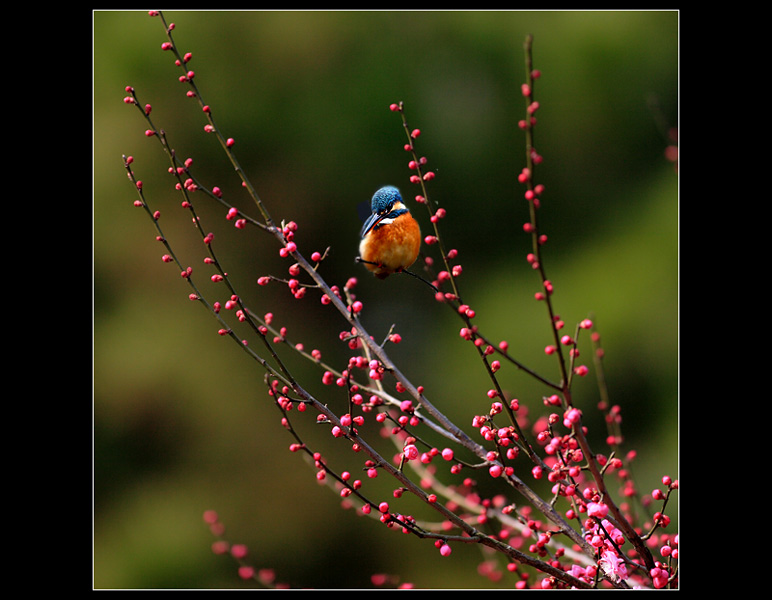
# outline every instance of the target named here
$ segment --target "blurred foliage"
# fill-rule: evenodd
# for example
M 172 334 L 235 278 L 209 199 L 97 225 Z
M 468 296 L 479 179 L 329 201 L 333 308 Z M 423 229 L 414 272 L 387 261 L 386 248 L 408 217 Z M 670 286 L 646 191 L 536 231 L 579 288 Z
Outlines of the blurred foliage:
M 537 178 L 547 186 L 540 218 L 549 238 L 545 259 L 560 314 L 570 326 L 592 313 L 603 335 L 611 399 L 622 407 L 627 446 L 640 454 L 634 470 L 647 494 L 663 474 L 678 475 L 678 178 L 664 156 L 668 128 L 678 126 L 678 12 L 668 11 L 393 11 L 194 11 L 168 13 L 179 49 L 194 54 L 190 65 L 221 129 L 236 140 L 236 153 L 276 221 L 296 219 L 301 251 L 332 249 L 322 271 L 332 284 L 357 275 L 366 326 L 378 337 L 394 323 L 404 339 L 392 356 L 437 405 L 464 427 L 488 406 L 486 377 L 473 351 L 458 338 L 459 322 L 414 279 L 396 276 L 379 282 L 353 263 L 359 238 L 356 205 L 386 182 L 409 188 L 403 130 L 388 104 L 404 100 L 410 124 L 423 130 L 417 146 L 438 175 L 429 192 L 449 212 L 442 229 L 464 265 L 461 288 L 485 333 L 509 340 L 514 354 L 533 367 L 554 374 L 554 364 L 542 352 L 550 339 L 544 307 L 532 299 L 539 283 L 524 259 L 530 242 L 520 229 L 528 214 L 516 176 L 524 164 L 524 141 L 516 123 L 523 116 L 524 38 L 533 33 L 539 109 L 536 147 L 545 158 Z M 261 373 L 234 345 L 216 335 L 216 322 L 193 302 L 174 267 L 163 264 L 151 224 L 132 204 L 136 194 L 126 180 L 120 155 L 134 155 L 136 170 L 175 250 L 199 270 L 202 246 L 182 214 L 158 143 L 144 136 L 145 125 L 135 109 L 122 103 L 125 86 L 132 84 L 181 157 L 193 157 L 196 174 L 247 210 L 249 201 L 214 139 L 204 133 L 201 111 L 185 94 L 170 54 L 162 52 L 163 26 L 144 12 L 98 11 L 93 14 L 94 165 L 94 583 L 97 588 L 244 588 L 229 558 L 213 556 L 201 513 L 210 508 L 221 513 L 233 542 L 248 543 L 255 565 L 276 568 L 278 579 L 299 587 L 368 588 L 370 573 L 395 573 L 421 587 L 509 587 L 511 579 L 494 584 L 475 572 L 482 550 L 457 545 L 451 558 L 441 558 L 429 542 L 391 533 L 340 508 L 334 494 L 318 488 L 312 469 L 286 450 L 290 442 L 265 394 Z M 258 288 L 257 276 L 287 272 L 272 238 L 234 230 L 220 208 L 198 205 L 215 236 L 218 253 L 250 306 L 273 314 L 293 339 L 321 349 L 332 363 L 348 356 L 335 339 L 343 321 L 311 297 L 298 303 L 279 285 Z M 501 374 L 509 391 L 539 414 L 542 390 L 521 373 Z M 293 366 L 312 391 L 336 407 L 346 396 L 320 385 L 318 372 L 298 361 Z M 576 393 L 590 420 L 597 397 L 593 376 L 577 382 Z M 305 434 L 336 456 L 326 434 L 312 427 Z

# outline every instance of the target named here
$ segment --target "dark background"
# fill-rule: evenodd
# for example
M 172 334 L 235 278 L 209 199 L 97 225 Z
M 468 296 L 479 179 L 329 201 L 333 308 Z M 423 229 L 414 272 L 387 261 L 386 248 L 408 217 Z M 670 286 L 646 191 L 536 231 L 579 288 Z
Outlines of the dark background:
M 444 412 L 469 431 L 472 416 L 486 411 L 488 381 L 474 351 L 457 337 L 460 324 L 418 281 L 401 275 L 379 282 L 354 263 L 360 226 L 355 207 L 386 183 L 412 194 L 400 120 L 388 104 L 404 100 L 410 124 L 423 130 L 417 146 L 437 174 L 429 193 L 449 212 L 441 227 L 450 247 L 458 248 L 464 271 L 460 284 L 482 330 L 495 339 L 508 339 L 514 355 L 556 380 L 554 361 L 542 353 L 550 338 L 544 307 L 532 299 L 539 282 L 524 260 L 530 242 L 520 227 L 529 217 L 516 176 L 524 165 L 524 137 L 516 122 L 523 117 L 524 38 L 534 34 L 534 66 L 539 69 L 537 149 L 545 158 L 537 177 L 546 187 L 540 219 L 550 239 L 544 257 L 558 312 L 570 327 L 591 313 L 603 334 L 611 399 L 622 407 L 625 448 L 639 452 L 634 468 L 643 494 L 658 486 L 661 475 L 678 476 L 678 175 L 665 155 L 668 128 L 677 126 L 679 14 L 673 11 L 195 12 L 166 13 L 181 52 L 192 52 L 196 80 L 225 135 L 236 138 L 236 155 L 276 220 L 297 220 L 300 251 L 332 249 L 322 271 L 328 281 L 342 286 L 350 275 L 359 277 L 365 324 L 374 336 L 384 336 L 392 323 L 404 338 L 392 357 Z M 255 566 L 276 567 L 278 579 L 299 587 L 368 588 L 371 573 L 393 573 L 419 587 L 509 587 L 512 576 L 496 584 L 477 574 L 476 565 L 488 557 L 476 547 L 455 545 L 452 557 L 441 558 L 430 542 L 395 534 L 339 508 L 339 498 L 316 483 L 313 469 L 287 450 L 290 441 L 265 393 L 260 370 L 234 345 L 216 334 L 217 324 L 189 295 L 174 266 L 164 264 L 151 222 L 132 204 L 136 196 L 123 171 L 121 154 L 133 155 L 151 205 L 161 210 L 164 230 L 178 252 L 203 274 L 201 244 L 165 171 L 169 164 L 135 108 L 123 104 L 124 86 L 132 84 L 181 157 L 193 157 L 195 173 L 210 186 L 219 185 L 238 207 L 252 210 L 232 170 L 179 77 L 172 55 L 161 51 L 163 27 L 145 12 L 94 12 L 94 585 L 100 588 L 243 587 L 229 558 L 213 556 L 201 514 L 215 508 L 227 524 L 231 541 L 248 543 Z M 344 322 L 313 295 L 297 303 L 280 284 L 258 289 L 257 276 L 287 273 L 274 241 L 256 231 L 235 231 L 221 208 L 199 199 L 197 206 L 216 238 L 217 250 L 247 302 L 260 313 L 271 311 L 292 336 L 340 368 L 349 354 L 336 339 Z M 540 399 L 545 390 L 518 372 L 502 371 L 502 383 L 537 415 L 544 413 Z M 602 438 L 594 375 L 576 383 L 575 393 L 593 433 Z M 291 365 L 337 411 L 346 397 L 318 383 L 321 374 L 300 361 Z M 338 451 L 325 432 L 312 428 L 306 434 L 334 457 Z M 425 232 L 429 230 L 425 212 L 411 205 Z

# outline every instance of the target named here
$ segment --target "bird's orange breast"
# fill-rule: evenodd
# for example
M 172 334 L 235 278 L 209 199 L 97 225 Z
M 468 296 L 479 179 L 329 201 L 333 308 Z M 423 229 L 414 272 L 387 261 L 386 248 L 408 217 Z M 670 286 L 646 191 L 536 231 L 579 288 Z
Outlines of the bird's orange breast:
M 365 261 L 365 266 L 377 276 L 383 278 L 390 274 L 409 268 L 417 259 L 420 249 L 421 238 L 419 225 L 409 213 L 405 213 L 396 218 L 393 222 L 378 227 L 367 233 L 360 243 L 360 256 Z

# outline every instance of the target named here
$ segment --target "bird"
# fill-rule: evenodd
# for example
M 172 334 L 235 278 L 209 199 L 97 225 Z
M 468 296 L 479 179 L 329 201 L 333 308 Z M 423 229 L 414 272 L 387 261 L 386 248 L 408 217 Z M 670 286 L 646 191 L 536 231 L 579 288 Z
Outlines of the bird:
M 408 269 L 416 260 L 420 252 L 421 236 L 419 225 L 403 202 L 401 194 L 397 188 L 389 185 L 380 188 L 373 195 L 370 204 L 370 214 L 366 219 L 361 231 L 358 260 L 380 280 L 391 274 L 405 272 L 413 275 Z

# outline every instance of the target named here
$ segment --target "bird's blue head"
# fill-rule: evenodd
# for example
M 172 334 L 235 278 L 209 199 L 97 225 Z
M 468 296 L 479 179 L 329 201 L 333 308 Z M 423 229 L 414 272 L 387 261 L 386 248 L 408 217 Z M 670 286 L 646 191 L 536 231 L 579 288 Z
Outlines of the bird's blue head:
M 371 201 L 371 214 L 366 220 L 361 232 L 363 237 L 372 229 L 378 227 L 381 222 L 385 219 L 391 219 L 392 220 L 401 214 L 408 212 L 402 201 L 401 195 L 398 189 L 393 186 L 384 186 L 375 192 Z
M 402 202 L 402 198 L 398 189 L 393 186 L 385 186 L 376 191 L 371 200 L 371 209 L 373 214 L 387 214 L 397 202 Z

